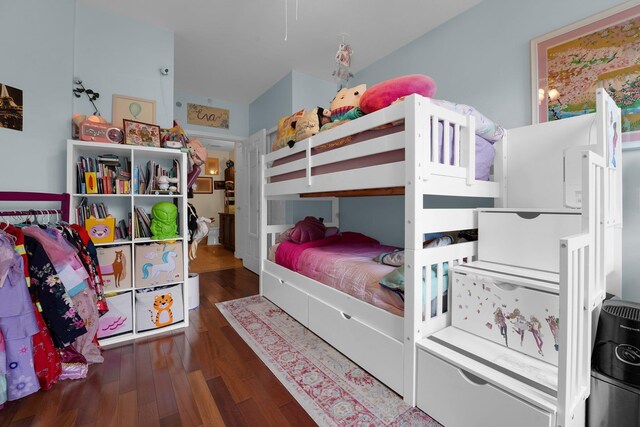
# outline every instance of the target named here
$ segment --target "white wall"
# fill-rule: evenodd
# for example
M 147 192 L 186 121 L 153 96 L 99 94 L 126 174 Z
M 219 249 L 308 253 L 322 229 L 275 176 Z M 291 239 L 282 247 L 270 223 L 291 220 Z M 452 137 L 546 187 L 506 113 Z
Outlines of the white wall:
M 214 225 L 218 226 L 219 220 L 218 212 L 224 212 L 224 190 L 214 190 L 212 194 L 194 194 L 194 197 L 188 200 L 196 209 L 197 215 L 215 219 Z M 202 177 L 212 177 L 214 181 L 224 181 L 224 172 L 227 160 L 232 159 L 235 163 L 235 156 L 234 152 L 219 151 L 207 149 L 208 157 L 214 157 L 219 159 L 219 174 L 210 176 L 204 167 L 200 175 Z
M 70 120 L 72 113 L 72 89 L 75 1 L 71 0 L 48 1 L 42 0 L 3 0 L 0 6 L 2 26 L 0 41 L 0 82 L 23 90 L 24 109 L 23 132 L 0 128 L 0 144 L 2 151 L 0 158 L 0 191 L 26 191 L 63 192 L 65 187 L 66 139 L 70 137 Z

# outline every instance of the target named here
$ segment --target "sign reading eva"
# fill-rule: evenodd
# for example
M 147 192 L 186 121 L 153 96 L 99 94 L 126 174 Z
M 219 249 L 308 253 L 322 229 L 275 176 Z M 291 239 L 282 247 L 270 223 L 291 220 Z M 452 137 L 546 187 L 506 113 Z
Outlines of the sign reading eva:
M 187 123 L 192 124 L 225 129 L 229 129 L 229 111 L 230 110 L 196 104 L 188 103 L 187 106 Z

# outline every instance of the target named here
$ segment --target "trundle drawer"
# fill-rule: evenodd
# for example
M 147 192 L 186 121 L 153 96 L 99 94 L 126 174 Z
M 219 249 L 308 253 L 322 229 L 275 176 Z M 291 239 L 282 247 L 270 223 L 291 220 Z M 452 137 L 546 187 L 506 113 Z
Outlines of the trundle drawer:
M 556 289 L 555 293 L 534 288 L 536 281 L 503 274 L 492 276 L 490 271 L 477 270 L 472 273 L 470 267 L 462 266 L 452 268 L 452 325 L 456 327 L 554 365 L 558 365 L 558 348 L 555 341 L 559 338 L 559 296 Z
M 492 210 L 480 210 L 478 217 L 478 260 L 554 272 L 559 272 L 559 239 L 565 237 L 579 233 L 581 229 L 581 214 L 575 210 L 531 212 L 521 210 L 513 211 L 498 209 Z
M 493 426 L 548 427 L 552 425 L 553 418 L 551 414 L 531 405 L 483 380 L 468 373 L 423 350 L 418 350 L 417 393 L 417 406 L 446 427 Z
M 355 318 L 336 309 L 313 297 L 309 297 L 309 329 L 325 340 L 400 395 L 403 395 L 403 348 L 400 342 L 384 334 L 377 331 Z
M 263 286 L 263 295 L 290 315 L 306 327 L 308 326 L 308 294 L 283 280 L 263 270 L 262 274 Z

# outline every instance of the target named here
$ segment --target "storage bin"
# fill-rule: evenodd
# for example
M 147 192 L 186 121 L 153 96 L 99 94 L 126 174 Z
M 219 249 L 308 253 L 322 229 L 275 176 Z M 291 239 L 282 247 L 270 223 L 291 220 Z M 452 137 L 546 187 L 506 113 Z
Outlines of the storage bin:
M 116 245 L 118 246 L 100 247 L 97 248 L 97 255 L 104 287 L 105 291 L 115 291 L 119 289 L 132 288 L 131 274 L 132 270 L 131 245 Z
M 171 325 L 180 322 L 184 320 L 184 306 L 182 284 L 137 290 L 135 295 L 136 301 L 136 332 L 142 332 L 157 329 Z
M 487 264 L 482 264 L 483 269 L 475 268 L 478 264 L 472 264 L 452 267 L 452 325 L 456 327 L 528 355 L 545 361 L 554 365 L 558 365 L 559 313 L 559 302 L 558 285 L 509 274 L 498 267 L 493 271 L 484 269 Z
M 133 324 L 132 291 L 127 291 L 120 293 L 114 293 L 106 294 L 106 300 L 109 310 L 99 318 L 99 325 L 96 338 L 101 339 L 117 336 L 133 332 Z
M 182 242 L 179 241 L 170 243 L 137 244 L 135 248 L 135 257 L 136 263 L 135 267 L 136 287 L 141 287 L 154 286 L 183 281 L 183 263 Z
M 188 302 L 187 307 L 189 310 L 197 308 L 199 305 L 199 274 L 195 273 L 189 273 L 187 281 L 188 293 Z
M 554 272 L 559 272 L 559 239 L 581 232 L 581 218 L 580 211 L 572 210 L 539 211 L 520 209 L 515 210 L 503 209 L 481 209 L 478 215 L 478 260 Z
M 214 226 L 216 227 L 210 227 L 208 232 L 207 241 L 207 245 L 218 245 L 219 243 L 219 230 L 220 230 L 218 226 Z

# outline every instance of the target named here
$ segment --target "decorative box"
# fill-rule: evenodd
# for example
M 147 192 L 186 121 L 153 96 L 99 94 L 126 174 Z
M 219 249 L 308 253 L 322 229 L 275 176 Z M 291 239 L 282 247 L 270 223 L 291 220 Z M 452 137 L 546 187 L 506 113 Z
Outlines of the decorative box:
M 93 243 L 110 243 L 114 241 L 115 231 L 115 219 L 110 215 L 105 218 L 96 218 L 91 216 L 85 220 L 85 227 Z
M 115 143 L 120 143 L 123 141 L 124 137 L 122 130 L 107 123 L 99 123 L 86 120 L 79 125 L 79 138 L 84 141 Z
M 133 332 L 133 327 L 132 290 L 120 293 L 114 293 L 106 294 L 106 299 L 109 311 L 99 318 L 99 326 L 97 334 L 97 339 L 103 339 Z
M 527 278 L 511 267 L 481 262 L 475 262 L 450 268 L 452 275 L 452 325 L 458 328 L 555 365 L 558 363 L 559 315 L 559 292 L 557 274 L 554 279 L 552 273 L 539 273 L 539 280 Z
M 137 244 L 135 248 L 135 278 L 136 288 L 154 286 L 183 281 L 183 262 L 182 243 L 179 241 L 170 243 Z
M 132 288 L 132 268 L 131 249 L 130 245 L 117 245 L 119 246 L 97 247 L 97 255 L 104 287 L 105 291 L 114 291 L 119 289 Z
M 165 327 L 184 320 L 184 306 L 182 284 L 165 286 L 140 290 L 136 290 L 136 332 L 142 332 Z

